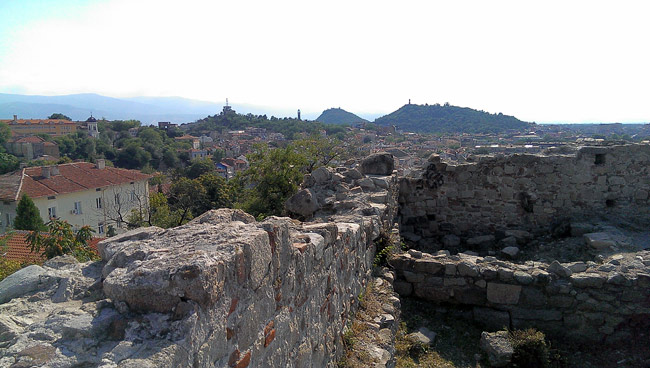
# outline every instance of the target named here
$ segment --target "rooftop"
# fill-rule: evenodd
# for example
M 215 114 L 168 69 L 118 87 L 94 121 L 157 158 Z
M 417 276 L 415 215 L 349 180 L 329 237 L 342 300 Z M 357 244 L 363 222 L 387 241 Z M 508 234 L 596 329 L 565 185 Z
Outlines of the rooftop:
M 24 193 L 33 198 L 45 197 L 97 188 L 107 187 L 137 181 L 147 180 L 151 175 L 143 174 L 138 171 L 111 167 L 97 168 L 96 164 L 85 162 L 25 168 L 5 175 L 0 175 L 0 200 L 17 201 Z M 50 176 L 42 175 L 49 170 Z

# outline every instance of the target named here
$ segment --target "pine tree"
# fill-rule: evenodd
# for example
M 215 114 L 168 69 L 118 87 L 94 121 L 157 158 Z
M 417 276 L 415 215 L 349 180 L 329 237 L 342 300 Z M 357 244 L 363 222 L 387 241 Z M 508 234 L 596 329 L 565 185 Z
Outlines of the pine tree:
M 37 208 L 31 198 L 25 194 L 24 194 L 18 203 L 16 212 L 17 214 L 14 223 L 14 228 L 18 230 L 42 230 L 45 228 L 44 223 Z

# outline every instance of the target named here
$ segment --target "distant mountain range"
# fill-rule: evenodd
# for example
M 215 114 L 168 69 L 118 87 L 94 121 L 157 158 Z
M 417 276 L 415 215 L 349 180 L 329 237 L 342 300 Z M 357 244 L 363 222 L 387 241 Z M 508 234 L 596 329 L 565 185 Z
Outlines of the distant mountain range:
M 134 119 L 139 120 L 144 124 L 154 124 L 159 121 L 168 121 L 176 123 L 192 122 L 205 117 L 221 112 L 225 102 L 210 102 L 194 100 L 178 97 L 147 97 L 115 98 L 94 94 L 81 94 L 54 96 L 7 94 L 0 93 L 0 119 L 12 119 L 14 114 L 21 118 L 45 118 L 53 113 L 61 113 L 70 117 L 74 120 L 86 120 L 91 114 L 97 118 L 105 117 L 110 120 L 121 120 Z M 244 104 L 234 104 L 232 108 L 241 113 L 266 114 L 275 114 L 280 117 L 296 113 L 285 110 L 271 109 L 259 106 Z
M 344 110 L 340 108 L 331 108 L 324 111 L 316 120 L 316 121 L 328 124 L 351 124 L 363 122 L 368 122 L 367 120 L 360 117 L 354 114 Z
M 530 124 L 514 117 L 501 114 L 492 114 L 482 111 L 445 104 L 423 105 L 407 104 L 392 113 L 376 119 L 374 123 L 378 125 L 396 125 L 399 129 L 410 132 L 433 133 L 456 133 L 460 132 L 475 133 L 496 133 L 508 130 L 523 130 Z

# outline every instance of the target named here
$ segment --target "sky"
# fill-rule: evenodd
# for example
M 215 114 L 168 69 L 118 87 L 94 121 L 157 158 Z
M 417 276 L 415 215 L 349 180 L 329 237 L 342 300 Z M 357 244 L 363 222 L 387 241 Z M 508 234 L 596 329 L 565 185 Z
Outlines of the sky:
M 339 107 L 363 116 L 388 114 L 407 103 L 444 103 L 511 115 L 525 121 L 577 123 L 590 122 L 650 122 L 650 2 L 582 0 L 508 1 L 493 0 L 421 1 L 344 0 L 312 1 L 258 0 L 206 1 L 184 0 L 0 0 L 0 93 L 59 95 L 78 93 L 95 93 L 115 97 L 150 96 L 177 96 L 208 101 L 222 101 L 303 110 L 303 116 L 314 118 L 325 108 Z

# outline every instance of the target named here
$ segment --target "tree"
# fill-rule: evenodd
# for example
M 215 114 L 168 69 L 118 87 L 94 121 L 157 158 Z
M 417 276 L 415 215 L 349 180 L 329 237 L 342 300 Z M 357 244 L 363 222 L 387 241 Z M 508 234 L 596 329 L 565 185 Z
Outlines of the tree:
M 220 163 L 223 158 L 225 157 L 225 151 L 221 149 L 215 149 L 212 154 L 212 161 L 216 164 Z
M 180 215 L 178 222 L 175 226 L 179 226 L 187 220 L 191 219 L 194 214 L 201 214 L 198 212 L 201 208 L 205 208 L 206 195 L 205 190 L 198 180 L 193 180 L 182 177 L 171 185 L 169 201 L 172 211 L 180 210 Z
M 92 236 L 93 231 L 88 225 L 84 226 L 75 233 L 72 229 L 72 226 L 66 221 L 54 219 L 49 221 L 46 225 L 48 231 L 45 234 L 40 231 L 34 231 L 28 235 L 27 240 L 30 243 L 32 252 L 39 252 L 48 259 L 67 254 L 71 254 L 81 262 L 97 259 L 98 257 L 94 251 L 87 245 Z
M 232 206 L 232 199 L 230 193 L 229 187 L 226 181 L 222 176 L 212 173 L 208 173 L 202 175 L 197 179 L 205 191 L 206 199 L 201 207 L 198 207 L 196 213 L 203 213 L 212 209 L 224 208 L 228 208 Z
M 289 146 L 285 148 L 270 149 L 261 145 L 257 145 L 249 156 L 250 167 L 243 175 L 246 181 L 246 186 L 255 186 L 248 190 L 244 197 L 244 203 L 240 204 L 247 212 L 259 218 L 275 215 L 282 215 L 284 211 L 284 202 L 292 195 L 296 193 L 299 185 L 303 179 L 301 168 L 306 167 L 308 163 L 304 156 L 296 152 L 293 147 Z
M 14 171 L 18 169 L 20 164 L 18 158 L 13 155 L 6 153 L 0 152 L 0 174 L 3 174 Z
M 0 122 L 0 151 L 1 153 L 4 149 L 4 145 L 11 137 L 11 131 L 9 127 L 6 123 Z
M 298 154 L 304 156 L 307 165 L 303 168 L 306 173 L 310 173 L 316 168 L 328 165 L 331 161 L 339 158 L 343 156 L 345 152 L 345 148 L 340 140 L 334 139 L 322 138 L 317 136 L 313 136 L 307 139 L 303 139 L 294 141 L 291 146 L 296 152 Z
M 195 179 L 201 176 L 201 175 L 209 173 L 214 171 L 215 169 L 214 163 L 210 159 L 205 158 L 199 159 L 192 160 L 192 164 L 190 166 L 187 171 L 187 177 L 191 179 Z
M 134 143 L 130 143 L 126 148 L 124 148 L 118 153 L 116 162 L 117 166 L 122 167 L 129 169 L 139 169 L 145 166 L 149 162 L 151 158 L 151 154 L 143 149 L 142 147 Z
M 16 216 L 14 223 L 14 228 L 18 230 L 44 230 L 45 226 L 38 209 L 32 200 L 28 195 L 24 194 L 23 195 L 17 205 Z
M 47 118 L 49 119 L 58 119 L 71 121 L 72 119 L 69 117 L 61 113 L 54 113 Z
M 148 208 L 142 210 L 134 208 L 128 218 L 129 228 L 134 228 L 146 226 L 157 226 L 163 228 L 167 228 L 177 226 L 187 220 L 180 220 L 183 214 L 181 210 L 172 211 L 169 206 L 167 199 L 163 193 L 159 193 L 151 192 L 149 199 L 149 204 Z

